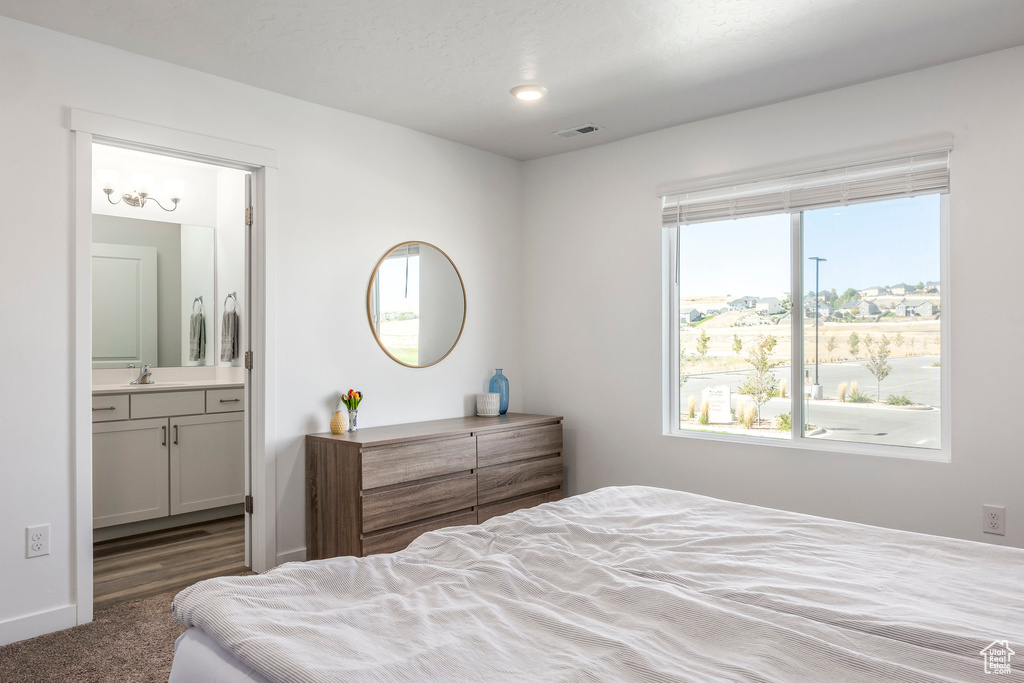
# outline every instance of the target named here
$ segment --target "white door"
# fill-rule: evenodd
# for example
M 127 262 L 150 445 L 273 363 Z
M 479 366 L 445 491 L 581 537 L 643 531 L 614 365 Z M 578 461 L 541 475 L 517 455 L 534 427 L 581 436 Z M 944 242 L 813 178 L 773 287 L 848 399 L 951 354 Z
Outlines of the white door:
M 93 424 L 93 528 L 99 528 L 167 516 L 169 512 L 168 500 L 168 422 L 165 418 L 101 423 Z
M 246 360 L 242 363 L 245 368 L 244 415 L 244 497 L 248 501 L 244 516 L 245 552 L 244 565 L 249 568 L 253 568 L 252 547 L 253 521 L 252 430 L 253 420 L 251 403 L 252 379 L 251 365 L 248 361 L 248 351 L 252 346 L 252 336 L 254 329 L 252 322 L 252 279 L 251 266 L 252 256 L 253 208 L 252 173 L 245 175 L 245 280 L 244 309 L 242 324 L 245 331 L 243 337 L 245 346 L 240 350 Z
M 170 418 L 170 511 L 172 515 L 242 503 L 244 496 L 244 421 L 242 412 Z
M 123 368 L 127 363 L 157 365 L 157 249 L 148 247 L 93 243 L 92 248 L 92 338 L 93 368 Z

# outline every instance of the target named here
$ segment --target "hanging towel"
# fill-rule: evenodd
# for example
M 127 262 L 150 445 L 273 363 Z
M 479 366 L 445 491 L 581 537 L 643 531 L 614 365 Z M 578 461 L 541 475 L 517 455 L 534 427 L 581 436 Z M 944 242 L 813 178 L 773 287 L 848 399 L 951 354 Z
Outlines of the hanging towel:
M 240 324 L 239 317 L 237 310 L 225 310 L 223 316 L 222 325 L 221 348 L 221 361 L 233 361 L 239 357 L 239 328 Z
M 205 359 L 206 343 L 206 328 L 204 315 L 200 312 L 191 314 L 190 323 L 189 350 L 189 361 L 199 361 Z

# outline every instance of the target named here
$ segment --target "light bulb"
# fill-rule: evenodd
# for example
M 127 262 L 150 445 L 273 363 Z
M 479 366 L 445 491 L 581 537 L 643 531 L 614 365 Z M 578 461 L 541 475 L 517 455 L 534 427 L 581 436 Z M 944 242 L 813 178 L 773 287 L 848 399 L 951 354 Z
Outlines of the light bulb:
M 137 193 L 149 195 L 155 180 L 151 174 L 143 173 L 137 173 L 132 175 L 133 188 Z
M 180 200 L 183 196 L 185 183 L 180 180 L 167 180 L 164 185 L 165 192 L 169 198 Z
M 112 191 L 118 183 L 120 178 L 117 171 L 110 169 L 100 169 L 98 172 L 98 179 L 103 190 L 108 190 Z

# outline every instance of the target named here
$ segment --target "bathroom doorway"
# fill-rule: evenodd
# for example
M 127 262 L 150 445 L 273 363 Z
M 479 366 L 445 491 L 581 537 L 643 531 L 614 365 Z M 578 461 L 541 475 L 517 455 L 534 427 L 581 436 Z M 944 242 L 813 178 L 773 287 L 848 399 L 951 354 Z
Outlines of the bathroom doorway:
M 69 120 L 75 143 L 75 266 L 73 501 L 76 624 L 88 623 L 93 617 L 95 559 L 96 605 L 127 598 L 132 572 L 155 592 L 173 591 L 202 578 L 245 570 L 263 571 L 275 565 L 274 468 L 266 446 L 272 441 L 273 350 L 269 335 L 268 279 L 273 278 L 267 248 L 271 238 L 267 213 L 276 159 L 274 150 L 72 109 Z M 161 230 L 166 259 L 156 243 L 117 243 L 118 235 L 134 234 L 142 227 L 113 220 L 152 221 Z M 107 168 L 100 160 L 113 152 L 146 168 Z M 139 566 L 159 554 L 160 571 L 144 578 Z M 191 173 L 206 173 L 218 190 L 203 191 L 207 181 L 182 181 Z M 93 232 L 107 240 L 94 253 Z M 165 293 L 159 290 L 168 274 L 176 274 Z M 197 266 L 213 263 L 213 278 Z M 144 329 L 156 317 L 156 332 Z M 178 572 L 167 559 L 181 560 Z
M 247 484 L 245 421 L 247 327 L 249 323 L 246 269 L 249 172 L 136 150 L 92 143 L 91 273 L 93 466 L 93 605 L 99 607 L 179 589 L 206 578 L 244 573 L 250 568 L 245 519 Z

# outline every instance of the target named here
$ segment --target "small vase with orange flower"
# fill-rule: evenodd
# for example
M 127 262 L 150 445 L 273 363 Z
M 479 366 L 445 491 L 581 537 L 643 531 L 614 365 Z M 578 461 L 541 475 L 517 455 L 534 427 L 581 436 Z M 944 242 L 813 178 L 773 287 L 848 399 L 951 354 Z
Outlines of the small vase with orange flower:
M 358 413 L 357 408 L 363 397 L 362 392 L 350 389 L 347 393 L 342 395 L 341 401 L 346 407 L 348 411 L 348 431 L 351 432 L 357 431 L 358 427 L 357 422 L 357 417 Z

